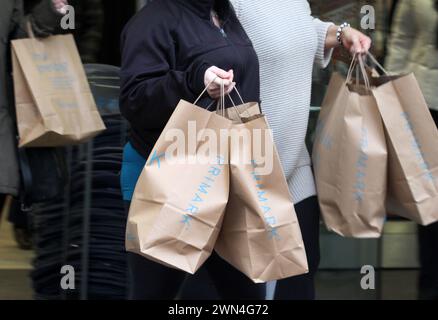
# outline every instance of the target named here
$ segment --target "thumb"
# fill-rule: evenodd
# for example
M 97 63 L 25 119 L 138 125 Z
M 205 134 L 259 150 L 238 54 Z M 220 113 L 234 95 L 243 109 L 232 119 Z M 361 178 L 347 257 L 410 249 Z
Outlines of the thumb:
M 353 54 L 356 53 L 361 53 L 362 49 L 362 46 L 360 42 L 359 37 L 355 36 L 352 39 L 352 43 L 351 50 Z

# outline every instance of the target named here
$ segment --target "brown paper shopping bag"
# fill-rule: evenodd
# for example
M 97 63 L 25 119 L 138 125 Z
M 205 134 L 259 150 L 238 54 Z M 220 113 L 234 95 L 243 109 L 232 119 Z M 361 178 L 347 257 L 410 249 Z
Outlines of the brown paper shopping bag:
M 388 213 L 404 217 L 423 225 L 428 225 L 438 221 L 438 131 L 430 114 L 425 100 L 414 74 L 391 76 L 387 75 L 377 78 L 373 78 L 373 82 L 377 87 L 372 91 L 385 126 L 388 144 L 389 156 L 389 178 L 387 207 Z M 386 72 L 375 60 L 371 55 L 374 62 L 385 72 Z
M 50 147 L 82 142 L 96 135 L 105 129 L 89 87 L 81 61 L 72 35 L 60 35 L 41 39 L 30 38 L 12 41 L 12 54 L 14 86 L 16 105 L 17 122 L 20 139 L 19 147 Z
M 332 76 L 325 99 L 323 102 L 316 132 L 316 138 L 313 153 L 313 160 L 318 196 L 323 219 L 328 229 L 343 236 L 361 238 L 373 238 L 381 236 L 385 218 L 385 202 L 387 179 L 387 150 L 382 122 L 374 99 L 371 94 L 368 81 L 365 85 L 350 83 L 352 72 L 357 61 L 353 61 L 347 79 L 336 73 Z M 366 76 L 362 63 L 361 72 Z
M 159 263 L 194 274 L 211 254 L 221 227 L 229 194 L 228 131 L 231 121 L 216 113 L 208 111 L 185 101 L 180 101 L 155 146 L 137 183 L 131 204 L 126 231 L 126 249 Z M 210 149 L 209 142 L 213 143 Z M 183 148 L 178 150 L 177 145 Z
M 266 119 L 260 112 L 258 104 L 250 103 L 236 107 L 239 111 L 235 113 L 235 108 L 228 109 L 228 116 L 235 121 L 230 131 L 230 162 L 231 184 L 230 196 L 222 228 L 215 249 L 220 256 L 257 283 L 281 279 L 308 272 L 307 260 L 301 232 L 286 181 Z M 258 152 L 254 152 L 254 148 L 260 148 L 264 157 L 257 157 Z

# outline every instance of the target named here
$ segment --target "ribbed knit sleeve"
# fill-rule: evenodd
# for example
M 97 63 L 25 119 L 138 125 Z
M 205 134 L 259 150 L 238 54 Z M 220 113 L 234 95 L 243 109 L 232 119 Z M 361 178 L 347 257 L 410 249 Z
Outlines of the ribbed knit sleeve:
M 328 30 L 330 26 L 335 25 L 330 22 L 324 22 L 314 17 L 313 23 L 317 33 L 318 39 L 318 44 L 317 51 L 315 57 L 315 63 L 322 68 L 326 68 L 330 62 L 333 51 L 333 49 L 325 50 L 325 44 Z

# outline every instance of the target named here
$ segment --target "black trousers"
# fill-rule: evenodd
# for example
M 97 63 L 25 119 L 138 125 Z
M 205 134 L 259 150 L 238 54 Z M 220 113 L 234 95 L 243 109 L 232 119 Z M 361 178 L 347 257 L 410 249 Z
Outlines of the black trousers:
M 187 275 L 185 272 L 173 269 L 156 263 L 136 254 L 128 253 L 128 263 L 130 271 L 131 292 L 130 297 L 131 300 L 170 300 L 176 298 Z M 264 284 L 255 284 L 242 273 L 226 262 L 215 253 L 213 253 L 203 266 L 208 273 L 221 299 L 228 300 L 261 300 L 265 299 L 266 287 Z M 205 296 L 203 292 L 199 292 L 199 299 L 203 299 Z
M 428 299 L 438 300 L 438 222 L 427 227 L 419 226 L 419 255 L 421 267 L 419 281 L 419 299 Z M 438 127 L 438 111 L 431 110 L 431 113 Z
M 319 234 L 320 226 L 320 211 L 317 197 L 311 197 L 295 205 L 295 209 L 299 222 L 306 251 L 309 268 L 309 273 L 304 275 L 289 278 L 278 281 L 277 284 L 275 294 L 275 300 L 315 300 L 315 276 L 319 265 L 320 259 Z

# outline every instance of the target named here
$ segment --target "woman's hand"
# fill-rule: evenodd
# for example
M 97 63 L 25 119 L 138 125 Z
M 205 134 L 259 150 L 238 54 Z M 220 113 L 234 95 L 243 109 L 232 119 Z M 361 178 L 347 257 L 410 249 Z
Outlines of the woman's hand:
M 207 91 L 210 97 L 215 100 L 219 99 L 221 96 L 221 82 L 224 86 L 224 95 L 228 94 L 234 89 L 235 83 L 233 82 L 234 76 L 233 70 L 226 71 L 214 66 L 213 66 L 206 70 L 204 77 L 204 83 L 206 87 L 208 85 Z
M 343 29 L 341 37 L 341 40 L 345 48 L 350 51 L 351 54 L 363 54 L 368 52 L 371 46 L 372 42 L 371 38 L 370 38 L 361 32 L 356 29 L 349 27 Z
M 52 0 L 53 5 L 56 10 L 60 13 L 62 14 L 66 14 L 66 8 L 65 8 L 68 4 L 68 0 Z
M 370 38 L 358 30 L 351 27 L 347 27 L 343 29 L 341 36 L 341 40 L 344 47 L 349 50 L 352 55 L 356 54 L 360 54 L 367 53 L 371 47 L 372 41 Z M 337 33 L 339 26 L 334 25 L 329 28 L 326 40 L 326 49 L 331 49 L 339 45 L 337 38 Z

